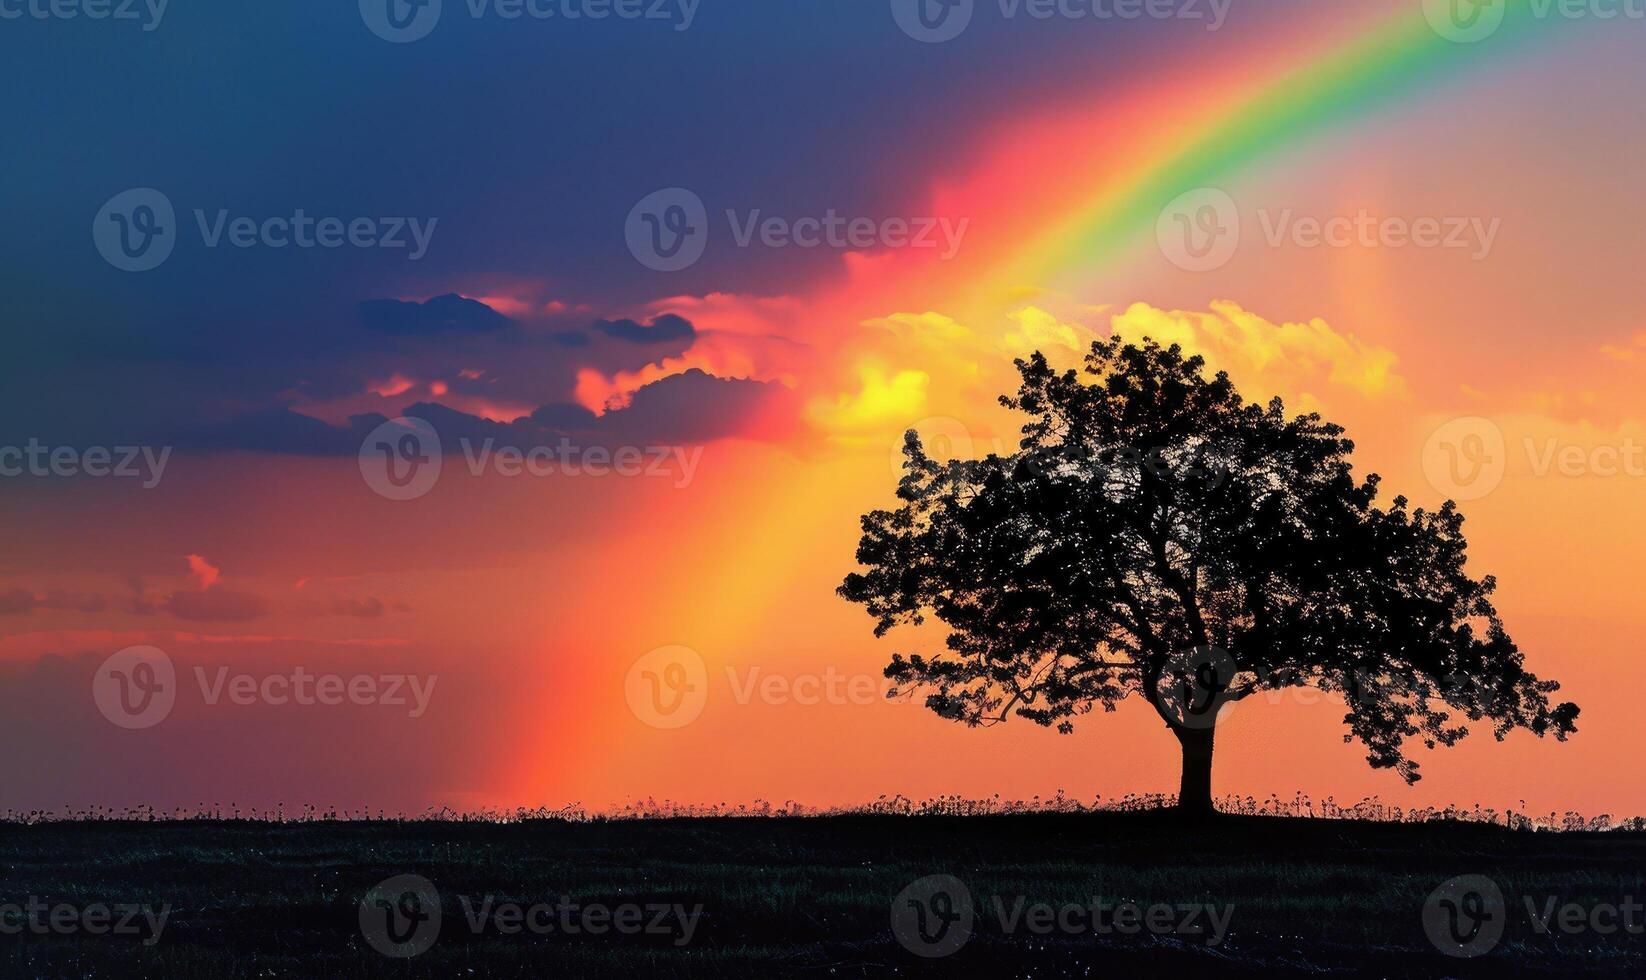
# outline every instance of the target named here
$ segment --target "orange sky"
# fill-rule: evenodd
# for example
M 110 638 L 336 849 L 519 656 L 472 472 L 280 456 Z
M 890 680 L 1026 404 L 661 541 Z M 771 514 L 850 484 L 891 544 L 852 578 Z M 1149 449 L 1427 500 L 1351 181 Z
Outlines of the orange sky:
M 1428 506 L 1462 489 L 1474 572 L 1498 576 L 1500 611 L 1532 667 L 1584 708 L 1571 743 L 1478 734 L 1453 750 L 1416 753 L 1426 779 L 1410 788 L 1342 741 L 1341 712 L 1311 693 L 1243 703 L 1219 735 L 1215 792 L 1381 798 L 1404 806 L 1455 803 L 1646 813 L 1646 790 L 1629 759 L 1638 667 L 1631 651 L 1646 540 L 1645 316 L 1637 288 L 1646 206 L 1634 186 L 1646 129 L 1614 125 L 1635 96 L 1546 63 L 1608 65 L 1635 52 L 1593 32 L 1437 84 L 1427 92 L 1298 136 L 1220 177 L 1249 224 L 1237 253 L 1215 272 L 1186 273 L 1156 247 L 1152 226 L 1085 268 L 1073 253 L 1040 281 L 1016 281 L 1035 230 L 1056 225 L 1076 187 L 1116 184 L 1138 161 L 1167 155 L 1229 106 L 1192 94 L 1279 64 L 1311 62 L 1364 24 L 1327 36 L 1291 37 L 1229 64 L 1162 65 L 1132 93 L 1103 93 L 1030 117 L 986 121 L 910 211 L 970 218 L 969 243 L 948 263 L 927 254 L 851 255 L 811 290 L 770 295 L 656 296 L 630 314 L 681 313 L 699 328 L 694 347 L 637 373 L 580 377 L 578 397 L 594 406 L 687 368 L 783 383 L 794 398 L 739 438 L 709 443 L 688 485 L 670 479 L 469 477 L 458 457 L 425 498 L 387 502 L 362 483 L 356 460 L 235 454 L 178 457 L 157 490 L 77 482 L 27 488 L 0 573 L 0 590 L 106 594 L 159 603 L 175 591 L 226 589 L 262 597 L 257 622 L 177 622 L 124 612 L 42 607 L 6 621 L 0 655 L 17 676 L 13 724 L 53 745 L 13 774 L 12 803 L 303 802 L 404 806 L 616 805 L 645 797 L 691 802 L 863 803 L 883 794 L 1113 797 L 1176 788 L 1178 747 L 1152 710 L 1135 700 L 1063 737 L 1020 721 L 976 732 L 877 696 L 890 653 L 938 646 L 935 629 L 874 639 L 869 618 L 833 594 L 852 564 L 860 513 L 891 502 L 900 433 L 913 425 L 966 453 L 1009 447 L 1013 424 L 993 401 L 1012 381 L 1011 359 L 1037 348 L 1070 366 L 1093 338 L 1110 332 L 1178 341 L 1229 371 L 1248 398 L 1281 397 L 1347 425 L 1360 467 L 1384 474 L 1386 489 Z M 164 724 L 140 733 L 105 726 L 83 694 L 55 694 L 117 649 L 139 642 L 163 647 L 181 666 L 419 673 L 440 678 L 426 715 L 413 719 L 386 710 L 210 706 L 191 693 Z M 1385 245 L 1317 248 L 1265 242 L 1260 225 L 1280 214 L 1350 217 L 1365 209 L 1385 217 L 1473 217 L 1501 223 L 1489 255 Z M 699 659 L 706 698 L 695 721 L 666 729 L 636 707 L 634 664 L 651 651 L 679 646 Z M 1458 419 L 1483 418 L 1502 439 L 1500 482 L 1437 487 L 1436 431 Z M 393 384 L 343 405 L 309 405 L 315 418 L 398 408 L 430 394 Z M 332 615 L 370 599 L 379 613 Z M 525 299 L 486 291 L 500 310 Z

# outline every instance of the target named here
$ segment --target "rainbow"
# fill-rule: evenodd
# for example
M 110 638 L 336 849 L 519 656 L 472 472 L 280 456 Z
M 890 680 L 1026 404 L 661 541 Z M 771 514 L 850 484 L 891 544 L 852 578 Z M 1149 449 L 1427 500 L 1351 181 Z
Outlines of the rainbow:
M 1382 15 L 1350 38 L 1287 53 L 1278 70 L 1240 72 L 1241 81 L 1231 85 L 1198 79 L 1151 100 L 1130 120 L 1148 131 L 1131 130 L 1124 148 L 1113 147 L 1107 172 L 1076 187 L 1058 186 L 1057 216 L 996 258 L 985 276 L 971 279 L 969 297 L 981 303 L 1026 288 L 1075 291 L 1107 262 L 1151 239 L 1162 209 L 1181 194 L 1231 179 L 1252 165 L 1303 145 L 1308 138 L 1343 126 L 1371 112 L 1433 90 L 1435 81 L 1525 47 L 1547 20 L 1512 13 L 1494 36 L 1477 43 L 1456 43 L 1438 35 L 1415 2 L 1395 15 Z M 1133 161 L 1116 171 L 1112 160 L 1129 155 Z

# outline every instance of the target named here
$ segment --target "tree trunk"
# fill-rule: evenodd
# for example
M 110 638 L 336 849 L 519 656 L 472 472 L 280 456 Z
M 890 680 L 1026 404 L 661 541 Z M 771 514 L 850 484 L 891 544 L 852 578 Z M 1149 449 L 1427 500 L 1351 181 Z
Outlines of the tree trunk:
M 1178 801 L 1178 813 L 1200 817 L 1209 817 L 1215 813 L 1211 790 L 1211 781 L 1215 728 L 1180 728 L 1174 728 L 1182 749 L 1182 768 Z

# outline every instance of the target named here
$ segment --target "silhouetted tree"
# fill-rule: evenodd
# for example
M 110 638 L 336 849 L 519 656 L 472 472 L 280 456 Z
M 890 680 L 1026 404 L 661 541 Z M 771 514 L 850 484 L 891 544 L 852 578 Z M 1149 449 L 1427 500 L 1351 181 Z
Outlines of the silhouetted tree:
M 902 690 L 921 689 L 936 714 L 976 726 L 1004 721 L 1013 714 L 1068 733 L 1077 717 L 1138 693 L 1148 698 L 1182 743 L 1181 810 L 1211 813 L 1211 767 L 1217 719 L 1226 706 L 1264 690 L 1306 685 L 1343 694 L 1349 735 L 1364 744 L 1373 768 L 1394 768 L 1409 784 L 1420 777 L 1404 750 L 1407 737 L 1449 746 L 1468 733 L 1468 722 L 1490 721 L 1497 739 L 1517 727 L 1565 740 L 1579 708 L 1548 701 L 1559 685 L 1530 674 L 1490 601 L 1496 582 L 1467 575 L 1462 516 L 1451 501 L 1432 513 L 1396 498 L 1387 510 L 1374 506 L 1380 477 L 1354 481 L 1344 431 L 1315 414 L 1288 418 L 1278 397 L 1265 406 L 1244 403 L 1225 373 L 1206 380 L 1203 360 L 1151 342 L 1125 346 L 1117 339 L 1093 344 L 1084 372 L 1055 373 L 1041 353 L 1020 362 L 1021 390 L 1001 403 L 1030 416 L 1018 454 L 940 463 L 927 457 L 917 432 L 907 433 L 898 508 L 866 514 L 857 558 L 866 571 L 849 575 L 838 592 L 876 617 L 876 635 L 934 616 L 949 628 L 945 653 L 893 657 L 885 672 Z

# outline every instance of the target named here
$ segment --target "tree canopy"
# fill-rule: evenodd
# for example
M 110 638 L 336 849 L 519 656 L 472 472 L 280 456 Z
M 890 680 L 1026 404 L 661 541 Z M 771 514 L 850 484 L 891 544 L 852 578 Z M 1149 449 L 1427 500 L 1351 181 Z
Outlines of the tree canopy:
M 1134 693 L 1150 700 L 1189 748 L 1188 725 L 1172 693 L 1200 688 L 1219 703 L 1236 702 L 1262 691 L 1305 685 L 1344 695 L 1348 738 L 1359 739 L 1375 768 L 1393 768 L 1409 783 L 1420 778 L 1407 741 L 1449 746 L 1485 721 L 1499 739 L 1515 727 L 1562 739 L 1575 730 L 1576 705 L 1549 703 L 1558 685 L 1531 674 L 1491 601 L 1496 580 L 1467 574 L 1463 516 L 1450 500 L 1437 510 L 1413 509 L 1403 496 L 1379 508 L 1379 476 L 1355 480 L 1344 430 L 1314 414 L 1288 417 L 1278 397 L 1265 405 L 1244 402 L 1225 372 L 1208 379 L 1203 358 L 1155 343 L 1125 344 L 1118 337 L 1093 344 L 1083 371 L 1055 371 L 1040 352 L 1018 363 L 1021 387 L 1001 403 L 1028 416 L 1018 453 L 940 462 L 928 457 L 917 432 L 907 433 L 898 508 L 866 514 L 857 559 L 864 570 L 848 575 L 838 592 L 874 616 L 876 635 L 933 617 L 949 629 L 944 653 L 894 655 L 885 673 L 904 691 L 920 690 L 936 714 L 972 725 L 996 724 L 1014 715 L 1067 732 L 1098 705 L 1108 712 Z M 1210 730 L 1204 748 L 1209 794 Z

